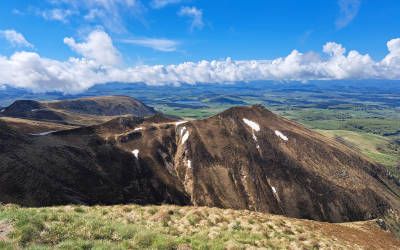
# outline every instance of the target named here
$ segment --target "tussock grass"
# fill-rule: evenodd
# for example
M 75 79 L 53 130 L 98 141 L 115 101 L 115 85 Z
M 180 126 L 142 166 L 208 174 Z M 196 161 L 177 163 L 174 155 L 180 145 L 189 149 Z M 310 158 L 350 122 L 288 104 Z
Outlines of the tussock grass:
M 287 248 L 304 249 L 339 247 L 348 247 L 349 243 L 345 241 L 341 242 L 318 231 L 312 221 L 291 219 L 283 217 L 249 211 L 200 207 L 183 207 L 166 205 L 160 206 L 149 206 L 127 205 L 84 207 L 86 206 L 67 206 L 40 208 L 23 208 L 13 205 L 0 206 L 0 221 L 7 221 L 12 224 L 13 228 L 6 241 L 0 242 L 0 249 L 16 249 L 20 248 L 33 249 L 235 249 L 258 248 L 289 249 Z

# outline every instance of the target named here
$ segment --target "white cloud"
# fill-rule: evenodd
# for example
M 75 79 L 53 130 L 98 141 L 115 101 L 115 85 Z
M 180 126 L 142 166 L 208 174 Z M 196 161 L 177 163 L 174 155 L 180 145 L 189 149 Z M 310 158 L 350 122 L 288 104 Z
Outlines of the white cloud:
M 0 57 L 0 75 L 3 83 L 9 84 L 16 87 L 31 89 L 38 92 L 55 91 L 59 91 L 67 93 L 79 92 L 93 85 L 94 82 L 101 82 L 102 69 L 98 64 L 93 61 L 82 59 L 73 59 L 63 62 L 41 57 L 37 53 L 29 52 L 17 52 L 8 58 L 4 57 Z
M 168 5 L 177 4 L 182 2 L 184 0 L 153 0 L 150 5 L 151 5 L 152 8 L 158 9 L 166 7 Z
M 202 10 L 198 9 L 195 7 L 190 7 L 184 6 L 186 7 L 182 7 L 178 13 L 178 15 L 182 16 L 186 16 L 192 18 L 191 28 L 192 32 L 194 29 L 202 29 L 204 25 L 203 20 L 203 14 Z
M 93 60 L 100 64 L 107 65 L 114 65 L 120 63 L 120 54 L 116 48 L 114 47 L 111 39 L 109 35 L 103 31 L 96 30 L 91 32 L 84 42 L 78 43 L 72 38 L 64 38 L 64 43 L 77 53 L 88 59 Z
M 119 33 L 126 31 L 125 24 L 123 18 L 123 13 L 136 17 L 141 20 L 142 18 L 141 16 L 145 9 L 139 0 L 71 0 L 51 0 L 50 2 L 55 6 L 59 7 L 64 9 L 64 11 L 69 11 L 82 13 L 83 17 L 83 20 L 90 22 L 96 22 L 96 24 L 100 24 L 108 30 Z
M 339 56 L 344 54 L 346 50 L 341 44 L 338 44 L 334 42 L 327 42 L 323 47 L 323 52 L 324 52 L 332 56 Z
M 336 21 L 336 27 L 339 29 L 346 27 L 357 15 L 359 11 L 361 3 L 361 0 L 338 0 L 338 3 L 340 10 L 339 16 Z
M 99 9 L 92 9 L 83 17 L 87 20 L 91 21 L 96 19 L 97 18 L 105 18 L 106 13 L 103 11 Z
M 47 20 L 51 20 L 58 21 L 65 23 L 68 22 L 68 18 L 73 15 L 77 13 L 78 12 L 68 9 L 61 9 L 58 8 L 54 9 L 42 11 L 39 12 L 40 15 Z
M 24 36 L 20 33 L 14 30 L 8 29 L 6 30 L 0 30 L 0 36 L 4 37 L 10 44 L 17 47 L 17 46 L 28 47 L 33 48 L 34 46 L 26 40 Z
M 342 45 L 331 42 L 324 45 L 323 50 L 326 56 L 320 56 L 315 53 L 304 53 L 294 50 L 287 56 L 269 60 L 259 60 L 235 61 L 231 59 L 194 62 L 187 62 L 175 65 L 144 65 L 133 67 L 118 67 L 108 64 L 104 65 L 98 59 L 103 56 L 93 55 L 93 48 L 87 44 L 92 44 L 93 34 L 104 36 L 104 32 L 97 31 L 90 35 L 86 42 L 77 44 L 73 39 L 71 45 L 82 54 L 85 58 L 71 58 L 66 61 L 60 61 L 44 58 L 34 52 L 18 52 L 9 57 L 0 57 L 0 84 L 9 84 L 13 86 L 27 88 L 37 92 L 54 91 L 61 91 L 67 93 L 75 93 L 86 89 L 96 84 L 111 82 L 117 82 L 134 83 L 143 82 L 150 85 L 173 84 L 186 83 L 190 84 L 203 83 L 222 83 L 244 81 L 268 80 L 291 81 L 358 79 L 393 79 L 400 80 L 400 38 L 389 40 L 387 44 L 389 52 L 381 61 L 375 61 L 367 54 L 361 54 L 353 49 L 347 53 Z M 111 41 L 107 42 L 112 45 Z
M 387 42 L 387 45 L 389 52 L 382 61 L 381 63 L 381 67 L 382 73 L 383 74 L 389 78 L 394 78 L 398 77 L 400 70 L 400 38 L 396 38 L 391 40 Z
M 131 44 L 147 47 L 156 50 L 165 52 L 169 52 L 176 51 L 177 47 L 180 44 L 176 41 L 167 39 L 146 38 L 142 38 L 140 39 L 127 39 L 121 40 L 121 42 Z
M 398 39 L 393 39 L 387 42 L 387 46 L 389 51 L 389 54 L 384 58 L 383 63 L 389 65 L 396 64 L 396 63 L 400 65 L 400 60 L 399 62 L 400 56 L 400 38 L 396 38 Z

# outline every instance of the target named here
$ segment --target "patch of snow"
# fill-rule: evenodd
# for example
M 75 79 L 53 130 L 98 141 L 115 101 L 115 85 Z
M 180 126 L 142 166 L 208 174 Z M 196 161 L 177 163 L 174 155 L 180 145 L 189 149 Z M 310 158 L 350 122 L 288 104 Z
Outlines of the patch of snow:
M 138 127 L 134 129 L 134 131 L 138 131 L 143 130 L 143 127 Z
M 180 133 L 180 135 L 181 137 L 186 130 L 186 127 L 182 127 L 184 128 L 181 128 Z
M 38 133 L 33 133 L 29 135 L 38 136 L 43 136 L 48 135 L 54 132 L 58 132 L 56 131 L 48 131 L 44 132 Z
M 187 163 L 189 169 L 192 168 L 191 161 L 192 160 L 188 160 Z
M 258 140 L 256 135 L 255 134 L 255 130 L 256 132 L 260 131 L 260 127 L 259 124 L 253 121 L 249 120 L 245 118 L 243 118 L 243 120 L 247 126 L 248 125 L 252 130 L 252 137 L 256 144 L 256 147 L 260 153 L 261 155 L 260 147 L 258 143 Z
M 31 112 L 34 112 L 38 110 L 39 109 L 31 109 Z
M 276 194 L 277 194 L 277 192 L 274 186 L 271 187 L 273 192 Z
M 257 131 L 261 130 L 260 129 L 260 128 L 259 124 L 253 121 L 249 120 L 245 118 L 243 118 L 243 122 L 254 130 Z
M 5 111 L 5 109 L 1 109 L 0 111 L 1 113 Z
M 175 126 L 179 126 L 179 125 L 189 122 L 184 120 L 183 121 L 179 121 L 175 123 Z
M 282 139 L 282 140 L 287 141 L 288 141 L 288 137 L 286 136 L 281 132 L 279 130 L 275 130 L 275 135 Z
M 132 152 L 132 154 L 136 157 L 134 158 L 138 159 L 139 151 L 138 149 L 134 149 Z
M 184 145 L 182 144 L 186 144 L 185 143 L 189 137 L 189 131 L 186 131 L 183 135 L 181 144 Z

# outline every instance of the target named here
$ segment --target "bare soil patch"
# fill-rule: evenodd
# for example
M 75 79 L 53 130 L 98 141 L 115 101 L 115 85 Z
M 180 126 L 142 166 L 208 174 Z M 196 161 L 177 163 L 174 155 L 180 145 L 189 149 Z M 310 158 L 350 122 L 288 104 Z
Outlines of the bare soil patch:
M 10 222 L 9 224 L 9 222 L 5 220 L 1 220 L 0 223 L 0 241 L 8 240 L 7 239 L 7 235 L 11 232 L 13 227 L 12 226 Z

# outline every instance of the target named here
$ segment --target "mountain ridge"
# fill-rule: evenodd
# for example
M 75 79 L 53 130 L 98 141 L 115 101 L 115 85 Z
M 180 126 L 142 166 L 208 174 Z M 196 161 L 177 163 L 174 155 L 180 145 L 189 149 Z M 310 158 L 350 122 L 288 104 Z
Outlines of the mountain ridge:
M 0 115 L 8 117 L 31 119 L 43 121 L 62 123 L 70 125 L 90 125 L 103 123 L 112 117 L 131 114 L 139 117 L 152 115 L 157 113 L 154 109 L 131 97 L 118 95 L 120 96 L 110 96 L 90 97 L 42 102 L 31 100 L 17 100 L 9 106 L 1 110 Z
M 14 152 L 0 152 L 0 192 L 3 202 L 11 202 L 29 206 L 55 205 L 72 203 L 85 204 L 118 204 L 123 203 L 156 204 L 166 203 L 252 210 L 308 219 L 336 222 L 372 219 L 381 216 L 391 209 L 398 210 L 400 206 L 400 186 L 390 178 L 384 168 L 369 161 L 346 146 L 325 137 L 294 122 L 278 116 L 260 105 L 248 107 L 234 107 L 207 119 L 187 121 L 177 120 L 158 114 L 148 117 L 120 116 L 99 124 L 38 135 L 25 135 L 3 124 L 0 128 L 6 131 L 3 135 L 15 135 L 11 139 L 16 146 Z M 5 140 L 1 140 L 0 147 L 6 147 Z

